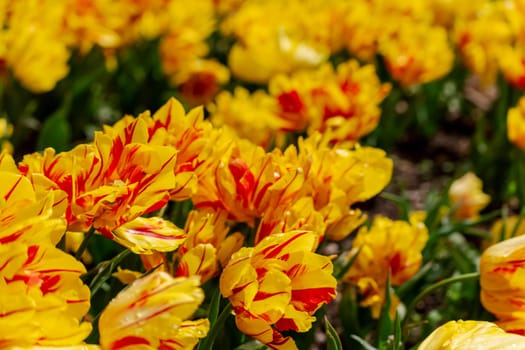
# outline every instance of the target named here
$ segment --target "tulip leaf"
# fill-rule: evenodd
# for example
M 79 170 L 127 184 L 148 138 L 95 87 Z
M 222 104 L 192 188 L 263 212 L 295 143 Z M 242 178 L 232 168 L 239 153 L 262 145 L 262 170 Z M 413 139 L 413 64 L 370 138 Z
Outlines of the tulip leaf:
M 130 249 L 124 250 L 112 259 L 101 263 L 97 265 L 96 269 L 97 273 L 89 285 L 91 292 L 91 298 L 93 299 L 97 292 L 104 284 L 108 279 L 112 277 L 113 272 L 116 268 L 122 261 L 126 257 L 131 254 Z
M 342 350 L 343 348 L 341 342 L 341 341 L 337 332 L 331 324 L 326 316 L 325 316 L 324 320 L 325 322 L 327 341 L 327 350 Z
M 396 317 L 394 321 L 394 339 L 393 350 L 399 350 L 403 349 L 402 335 L 402 331 L 401 322 L 398 314 L 396 314 Z
M 356 291 L 352 288 L 345 288 L 342 292 L 342 296 L 339 305 L 339 312 L 341 324 L 343 328 L 345 334 L 356 334 L 361 336 L 365 335 L 361 326 L 362 324 L 359 319 L 358 315 L 359 311 L 359 305 L 357 300 Z
M 390 271 L 387 275 L 385 290 L 385 299 L 384 303 L 382 307 L 379 321 L 378 342 L 379 349 L 388 349 L 387 345 L 391 339 L 393 323 L 390 317 L 391 298 L 390 275 Z
M 469 244 L 463 235 L 455 233 L 450 235 L 447 241 L 447 248 L 458 271 L 463 274 L 468 273 L 475 272 L 477 269 L 477 262 L 479 258 L 479 253 L 474 250 Z
M 70 149 L 72 137 L 71 127 L 66 119 L 71 109 L 73 96 L 70 92 L 64 98 L 64 100 L 60 108 L 55 111 L 52 115 L 47 118 L 41 127 L 37 141 L 37 149 L 42 150 L 48 147 L 52 147 L 58 152 L 65 151 Z
M 254 340 L 245 343 L 235 348 L 234 350 L 262 350 L 266 348 L 266 346 L 262 343 L 256 340 Z
M 38 137 L 37 144 L 37 148 L 40 150 L 50 147 L 54 148 L 57 152 L 65 151 L 70 148 L 71 140 L 71 132 L 70 125 L 62 114 L 55 114 L 46 120 L 43 124 Z
M 337 280 L 340 280 L 352 266 L 360 252 L 362 247 L 359 247 L 357 251 L 350 258 L 342 256 L 335 261 L 334 264 L 335 269 L 334 276 Z
M 221 294 L 219 288 L 216 288 L 211 298 L 210 305 L 209 304 L 208 318 L 211 325 L 215 324 L 216 321 L 219 314 L 221 298 Z
M 376 348 L 370 344 L 365 340 L 358 336 L 354 334 L 350 336 L 350 337 L 357 342 L 366 350 L 377 350 L 377 348 Z
M 200 350 L 212 350 L 216 338 L 220 331 L 224 330 L 224 325 L 227 319 L 231 316 L 232 308 L 231 303 L 228 303 L 223 309 L 215 321 L 211 326 L 210 324 L 210 329 L 206 337 L 199 342 L 197 349 Z

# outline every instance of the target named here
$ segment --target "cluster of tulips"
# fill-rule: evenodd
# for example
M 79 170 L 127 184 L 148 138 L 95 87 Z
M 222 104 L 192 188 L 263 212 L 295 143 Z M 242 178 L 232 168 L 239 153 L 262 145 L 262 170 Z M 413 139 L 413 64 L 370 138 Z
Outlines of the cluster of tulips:
M 331 350 L 349 347 L 372 349 L 525 349 L 525 229 L 521 177 L 525 155 L 517 157 L 516 175 L 502 203 L 492 204 L 480 178 L 472 171 L 463 172 L 425 208 L 412 209 L 406 198 L 384 190 L 396 176 L 395 158 L 378 146 L 386 106 L 399 111 L 428 85 L 451 78 L 456 70 L 475 77 L 480 91 L 499 83 L 500 99 L 525 87 L 525 2 L 518 0 L 482 0 L 458 3 L 451 0 L 305 0 L 197 0 L 189 3 L 177 0 L 0 0 L 0 271 L 0 349 L 144 349 L 301 349 L 319 345 Z M 112 105 L 97 88 L 117 96 L 128 92 L 101 87 L 109 76 L 119 81 L 132 61 L 134 77 L 150 74 L 141 65 L 144 52 L 157 59 L 152 82 L 170 89 L 162 105 L 131 115 Z M 478 132 L 476 138 L 492 137 L 520 156 L 525 149 L 525 97 L 511 96 L 503 105 L 503 127 L 495 127 L 494 134 Z M 87 91 L 98 99 L 96 113 L 118 112 L 118 117 L 106 116 L 104 125 L 85 124 L 85 139 L 69 140 L 68 147 L 52 147 L 57 134 L 77 126 L 75 104 Z M 436 291 L 459 285 L 468 286 L 476 314 Z M 96 58 L 97 69 L 105 78 L 92 88 L 76 75 Z M 369 209 L 379 201 L 393 201 L 399 208 L 396 218 Z M 39 129 L 39 152 L 26 151 L 33 146 L 19 129 Z M 433 315 L 429 300 L 437 298 L 440 305 L 463 313 Z M 49 122 L 37 113 L 48 109 L 53 101 L 60 101 Z M 166 91 L 152 91 L 152 96 L 166 96 Z

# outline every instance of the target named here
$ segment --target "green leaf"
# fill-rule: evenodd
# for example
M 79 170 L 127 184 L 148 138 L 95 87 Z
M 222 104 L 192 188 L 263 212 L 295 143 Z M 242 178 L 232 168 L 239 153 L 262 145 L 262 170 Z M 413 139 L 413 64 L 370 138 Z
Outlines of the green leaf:
M 102 262 L 95 268 L 97 273 L 89 285 L 91 292 L 91 298 L 93 299 L 99 289 L 103 287 L 104 283 L 111 278 L 113 272 L 116 268 L 122 261 L 126 257 L 132 253 L 129 249 L 126 249 L 121 252 L 111 260 Z
M 428 287 L 418 294 L 416 297 L 412 299 L 411 303 L 408 305 L 403 322 L 402 327 L 405 331 L 407 330 L 408 322 L 410 319 L 416 308 L 416 305 L 428 295 L 438 289 L 456 282 L 461 282 L 479 279 L 479 275 L 478 271 L 473 273 L 456 276 L 451 277 L 440 281 Z
M 376 348 L 371 345 L 365 340 L 358 336 L 353 334 L 350 337 L 357 342 L 366 350 L 377 350 L 377 348 Z
M 200 350 L 213 350 L 213 345 L 218 334 L 218 333 L 224 329 L 224 325 L 227 319 L 231 316 L 232 308 L 231 303 L 228 303 L 223 309 L 213 324 L 210 325 L 210 329 L 206 337 L 199 342 L 197 349 Z
M 56 113 L 44 122 L 40 131 L 37 142 L 37 149 L 42 150 L 48 147 L 52 147 L 58 152 L 65 151 L 70 149 L 72 135 L 70 126 L 66 119 L 62 113 Z
M 360 252 L 362 247 L 359 247 L 356 253 L 348 259 L 348 257 L 346 256 L 341 255 L 334 263 L 334 270 L 335 268 L 334 277 L 338 280 L 339 280 L 343 277 L 353 264 L 355 261 Z
M 342 292 L 341 299 L 339 305 L 339 313 L 340 321 L 344 331 L 342 332 L 345 334 L 356 334 L 363 337 L 366 333 L 366 331 L 362 329 L 363 323 L 359 318 L 359 303 L 357 299 L 357 293 L 355 289 L 350 287 L 346 287 Z
M 325 323 L 327 340 L 327 350 L 342 350 L 343 348 L 338 333 L 330 323 L 326 315 L 324 319 Z
M 40 130 L 37 142 L 37 149 L 42 150 L 48 147 L 52 147 L 58 152 L 69 150 L 71 145 L 72 136 L 71 127 L 67 120 L 67 116 L 72 108 L 73 98 L 72 93 L 66 93 L 60 107 L 50 116 L 45 120 Z
M 387 349 L 387 345 L 392 334 L 392 330 L 393 326 L 390 316 L 391 299 L 390 294 L 391 287 L 390 284 L 390 272 L 388 272 L 387 279 L 385 289 L 385 301 L 382 307 L 379 321 L 378 342 L 379 349 Z
M 433 262 L 428 262 L 411 278 L 405 282 L 396 289 L 396 293 L 401 300 L 407 295 L 418 287 L 418 283 L 426 277 L 433 266 Z
M 211 301 L 209 306 L 208 317 L 210 324 L 210 325 L 214 325 L 216 321 L 219 314 L 221 298 L 220 288 L 216 288 L 213 295 L 212 296 Z
M 262 343 L 256 340 L 254 340 L 245 343 L 235 348 L 234 350 L 261 350 L 266 349 L 266 346 Z
M 401 322 L 399 317 L 396 313 L 396 317 L 394 321 L 394 339 L 393 350 L 401 350 L 404 348 L 402 340 L 402 331 Z
M 477 262 L 479 258 L 479 252 L 469 245 L 467 241 L 464 236 L 458 233 L 452 233 L 447 241 L 447 247 L 450 254 L 458 271 L 463 274 L 468 273 L 475 272 L 477 269 Z

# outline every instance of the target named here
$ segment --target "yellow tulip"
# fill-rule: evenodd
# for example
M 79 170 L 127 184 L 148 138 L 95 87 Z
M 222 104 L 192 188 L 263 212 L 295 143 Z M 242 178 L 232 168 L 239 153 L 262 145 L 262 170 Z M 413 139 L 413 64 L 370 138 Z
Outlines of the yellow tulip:
M 478 217 L 480 211 L 488 205 L 490 201 L 490 197 L 482 191 L 482 182 L 474 173 L 470 172 L 464 175 L 460 178 L 455 180 L 450 187 L 449 192 L 449 198 L 452 206 L 453 214 L 452 212 L 453 217 L 460 219 L 474 219 Z
M 295 343 L 291 337 L 284 337 L 280 332 L 286 331 L 305 332 L 309 330 L 315 320 L 314 313 L 323 305 L 334 299 L 336 295 L 336 281 L 332 274 L 333 266 L 330 258 L 313 253 L 318 243 L 318 235 L 310 231 L 293 231 L 286 233 L 273 234 L 260 241 L 254 248 L 242 248 L 234 254 L 222 273 L 220 279 L 220 289 L 223 296 L 229 298 L 235 314 L 237 327 L 243 332 L 275 349 L 296 349 Z
M 503 329 L 499 328 L 496 324 L 484 321 L 450 321 L 437 329 L 428 336 L 418 348 L 420 350 L 508 350 L 525 348 L 525 337 L 513 334 L 506 333 Z
M 525 319 L 525 286 L 523 283 L 525 276 L 525 261 L 522 256 L 525 252 L 525 236 L 519 236 L 501 242 L 491 246 L 483 252 L 480 261 L 480 271 L 481 301 L 484 307 L 502 321 L 517 319 Z
M 144 277 L 136 280 L 120 293 L 107 305 L 99 320 L 100 342 L 103 349 L 133 349 L 138 347 L 150 349 L 157 349 L 164 346 L 180 350 L 193 348 L 201 338 L 205 337 L 209 327 L 208 319 L 203 319 L 194 321 L 188 320 L 197 309 L 204 298 L 204 292 L 198 287 L 199 283 L 198 277 L 182 278 L 174 278 L 164 272 L 154 272 Z
M 80 321 L 90 308 L 90 290 L 80 279 L 80 275 L 86 272 L 85 267 L 71 256 L 54 247 L 65 234 L 66 224 L 59 206 L 54 207 L 56 191 L 50 191 L 45 196 L 36 192 L 28 179 L 19 174 L 13 169 L 0 172 L 3 181 L 0 185 L 0 278 L 0 347 L 63 346 L 80 344 L 91 331 L 91 324 Z
M 525 151 L 525 97 L 521 97 L 519 101 L 517 106 L 510 108 L 507 113 L 507 135 L 510 142 L 511 142 L 521 149 Z
M 371 306 L 373 316 L 377 318 L 384 302 L 387 276 L 390 272 L 390 282 L 392 286 L 399 286 L 412 277 L 420 268 L 422 261 L 422 251 L 428 239 L 428 232 L 422 220 L 421 213 L 416 212 L 411 214 L 410 222 L 391 220 L 385 217 L 376 216 L 370 228 L 362 227 L 353 241 L 353 246 L 350 256 L 357 254 L 356 259 L 343 279 L 353 285 L 357 286 L 365 298 L 362 302 L 362 306 Z M 393 313 L 399 301 L 393 294 Z
M 376 74 L 374 66 L 370 65 L 360 66 L 356 60 L 340 63 L 335 70 L 331 64 L 324 64 L 314 70 L 302 70 L 288 76 L 280 75 L 273 78 L 269 84 L 270 93 L 278 100 L 280 109 L 279 116 L 289 124 L 285 130 L 302 131 L 306 128 L 309 135 L 318 132 L 324 133 L 334 142 L 346 142 L 351 145 L 376 128 L 381 112 L 379 106 L 381 102 L 390 91 L 390 85 L 381 83 Z

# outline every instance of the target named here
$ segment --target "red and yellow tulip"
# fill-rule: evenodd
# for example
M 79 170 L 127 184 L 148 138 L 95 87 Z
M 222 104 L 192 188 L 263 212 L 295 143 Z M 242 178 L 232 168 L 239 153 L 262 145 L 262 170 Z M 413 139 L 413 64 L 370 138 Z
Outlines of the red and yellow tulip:
M 234 310 L 237 327 L 243 332 L 262 342 L 273 349 L 296 349 L 294 341 L 291 337 L 285 337 L 280 333 L 286 331 L 305 332 L 310 329 L 315 318 L 313 314 L 323 305 L 334 299 L 336 294 L 336 281 L 332 274 L 333 266 L 330 258 L 313 252 L 318 244 L 318 235 L 310 231 L 294 231 L 286 233 L 269 235 L 254 247 L 245 247 L 234 253 L 230 261 L 224 269 L 220 278 L 220 289 L 223 296 L 229 298 Z
M 2 182 L 0 186 L 0 276 L 0 348 L 20 347 L 37 345 L 46 346 L 66 346 L 80 344 L 91 331 L 91 324 L 81 321 L 90 307 L 90 292 L 80 279 L 80 275 L 86 272 L 85 267 L 71 256 L 55 247 L 65 233 L 66 223 L 58 208 L 53 206 L 56 192 L 51 191 L 43 197 L 36 193 L 30 181 L 12 169 L 12 171 L 0 171 Z
M 462 349 L 479 350 L 508 350 L 525 348 L 525 337 L 514 334 L 507 333 L 495 324 L 490 322 L 482 321 L 472 321 L 450 321 L 441 326 L 429 335 L 421 344 L 418 349 L 421 350 L 458 350 Z
M 135 349 L 139 347 L 160 349 L 161 348 L 181 350 L 193 348 L 202 337 L 206 336 L 209 326 L 208 319 L 189 320 L 204 298 L 204 293 L 199 287 L 199 277 L 175 278 L 164 272 L 154 272 L 133 282 L 128 288 L 121 292 L 111 301 L 103 312 L 99 320 L 100 342 L 103 349 Z
M 501 322 L 501 326 L 509 331 L 513 331 L 521 334 L 525 333 L 525 327 L 523 327 L 523 320 L 525 320 L 525 286 L 523 282 L 525 274 L 525 261 L 523 257 L 525 252 L 525 236 L 519 236 L 501 242 L 491 246 L 485 250 L 480 259 L 480 271 L 481 301 L 484 307 L 498 318 Z M 517 329 L 516 324 L 523 328 Z
M 356 259 L 344 277 L 345 281 L 358 287 L 364 298 L 361 305 L 371 307 L 373 316 L 377 318 L 385 299 L 385 291 L 388 274 L 390 274 L 390 282 L 392 286 L 399 286 L 410 278 L 419 270 L 422 260 L 422 251 L 428 239 L 428 232 L 423 222 L 422 213 L 412 213 L 410 222 L 398 220 L 394 221 L 382 216 L 376 216 L 369 230 L 365 227 L 361 228 L 353 242 L 353 248 L 349 256 L 357 255 Z M 392 295 L 393 299 L 391 312 L 393 313 L 399 302 L 396 296 Z

